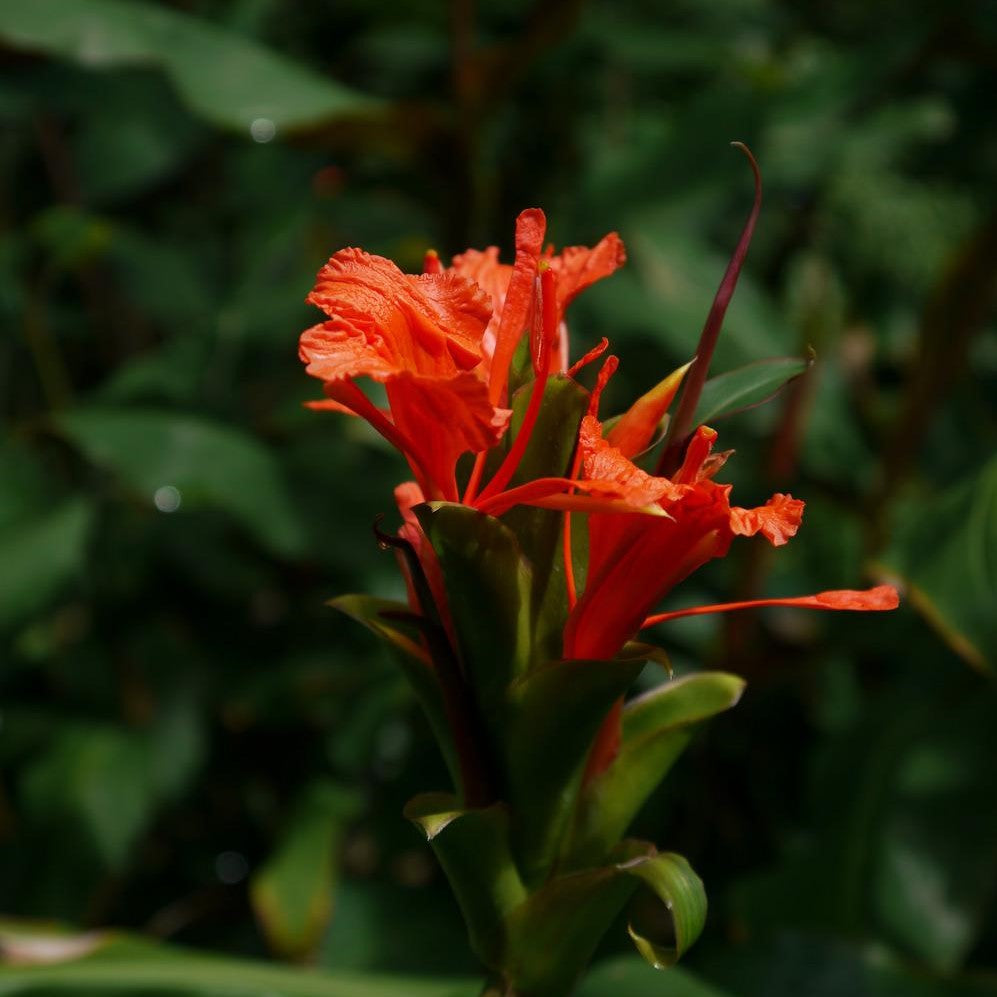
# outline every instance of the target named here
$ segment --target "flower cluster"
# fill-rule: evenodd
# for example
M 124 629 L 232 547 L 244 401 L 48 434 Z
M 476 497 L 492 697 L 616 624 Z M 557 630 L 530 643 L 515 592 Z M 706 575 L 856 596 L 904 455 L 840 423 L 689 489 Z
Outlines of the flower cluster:
M 431 251 L 421 276 L 405 275 L 389 260 L 354 249 L 340 250 L 322 269 L 308 299 L 329 317 L 301 335 L 300 354 L 308 373 L 322 380 L 326 399 L 310 404 L 363 417 L 405 456 L 416 480 L 398 487 L 396 495 L 407 524 L 406 533 L 426 561 L 432 558 L 410 509 L 428 499 L 462 503 L 497 517 L 519 504 L 563 511 L 568 530 L 571 512 L 585 514 L 589 564 L 584 588 L 577 597 L 569 543 L 562 545 L 571 608 L 562 631 L 564 658 L 611 658 L 644 626 L 681 615 L 762 605 L 786 605 L 825 609 L 874 610 L 894 608 L 897 594 L 889 587 L 698 608 L 648 617 L 650 612 L 677 584 L 709 560 L 726 555 L 733 537 L 761 535 L 774 545 L 786 544 L 800 526 L 804 502 L 778 493 L 760 508 L 744 509 L 730 504 L 730 487 L 713 481 L 730 454 L 713 452 L 717 433 L 702 425 L 690 436 L 681 464 L 669 476 L 651 475 L 632 462 L 651 444 L 690 364 L 671 374 L 617 419 L 608 433 L 598 418 L 599 396 L 617 361 L 608 356 L 577 429 L 573 460 L 563 475 L 543 477 L 508 487 L 530 443 L 550 376 L 573 377 L 606 349 L 606 341 L 571 367 L 565 312 L 570 302 L 587 286 L 613 273 L 627 259 L 621 238 L 612 232 L 592 248 L 571 247 L 558 254 L 543 246 L 546 219 L 539 209 L 528 209 L 517 218 L 514 264 L 501 264 L 497 248 L 461 253 L 445 270 Z M 509 374 L 519 345 L 528 337 L 534 375 L 524 418 L 491 478 L 484 480 L 489 454 L 509 435 Z M 355 383 L 363 376 L 384 383 L 389 409 L 377 409 Z M 477 455 L 462 489 L 458 482 L 459 458 L 466 453 Z
M 702 885 L 683 858 L 620 839 L 630 819 L 682 749 L 693 725 L 737 702 L 743 682 L 725 673 L 697 673 L 627 703 L 624 693 L 654 649 L 634 640 L 643 628 L 679 616 L 772 604 L 855 611 L 894 608 L 898 595 L 888 586 L 654 613 L 663 598 L 706 562 L 725 556 L 734 538 L 760 536 L 777 547 L 792 538 L 801 524 L 804 502 L 783 493 L 752 509 L 731 504 L 731 486 L 716 481 L 730 453 L 715 451 L 716 432 L 693 418 L 712 350 L 757 214 L 756 206 L 712 309 L 696 356 L 613 419 L 600 416 L 600 396 L 619 363 L 604 340 L 572 365 L 566 313 L 575 296 L 625 263 L 624 245 L 614 232 L 592 247 L 544 248 L 546 218 L 535 208 L 517 217 L 514 262 L 502 264 L 496 247 L 459 254 L 446 269 L 431 251 L 420 275 L 403 274 L 391 261 L 353 248 L 339 251 L 323 267 L 309 298 L 327 317 L 301 335 L 300 354 L 308 373 L 321 380 L 325 399 L 309 404 L 363 418 L 404 456 L 414 477 L 394 490 L 403 526 L 383 543 L 397 548 L 408 589 L 408 606 L 356 595 L 333 603 L 387 638 L 398 652 L 453 772 L 457 796 L 416 798 L 408 812 L 430 838 L 464 911 L 473 945 L 504 993 L 567 994 L 606 925 L 639 879 L 660 896 L 675 925 L 671 954 L 631 929 L 640 950 L 658 966 L 692 941 L 706 912 Z M 540 928 L 564 919 L 564 939 L 552 948 L 538 943 Z M 365 378 L 382 383 L 386 407 L 378 407 L 357 383 Z M 600 363 L 591 391 L 578 381 L 583 368 Z

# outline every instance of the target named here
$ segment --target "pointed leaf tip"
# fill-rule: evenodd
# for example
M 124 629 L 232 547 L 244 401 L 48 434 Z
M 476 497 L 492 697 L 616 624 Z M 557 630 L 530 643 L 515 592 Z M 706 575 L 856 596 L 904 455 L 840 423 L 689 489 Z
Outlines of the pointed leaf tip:
M 614 424 L 607 434 L 607 441 L 628 457 L 635 457 L 650 446 L 685 375 L 694 362 L 695 358 L 674 371 L 636 401 Z

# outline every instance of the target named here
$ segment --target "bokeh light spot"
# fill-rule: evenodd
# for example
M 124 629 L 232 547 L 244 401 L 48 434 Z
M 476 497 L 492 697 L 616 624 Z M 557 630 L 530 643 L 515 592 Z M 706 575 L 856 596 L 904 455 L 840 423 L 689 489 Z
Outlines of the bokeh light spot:
M 253 120 L 250 124 L 249 129 L 252 139 L 256 142 L 261 144 L 270 142 L 276 136 L 276 125 L 270 118 L 261 117 Z
M 154 492 L 153 500 L 156 507 L 160 512 L 169 513 L 175 512 L 181 507 L 182 497 L 180 491 L 175 487 L 171 485 L 163 485 Z

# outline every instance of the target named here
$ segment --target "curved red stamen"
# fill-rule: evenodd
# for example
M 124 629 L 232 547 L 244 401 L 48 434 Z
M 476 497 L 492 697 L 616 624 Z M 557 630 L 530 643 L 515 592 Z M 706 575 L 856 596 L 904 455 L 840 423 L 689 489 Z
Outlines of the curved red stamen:
M 598 345 L 590 350 L 574 364 L 569 367 L 566 372 L 568 377 L 573 377 L 578 373 L 586 366 L 601 356 L 605 352 L 609 345 L 608 339 L 603 337 Z

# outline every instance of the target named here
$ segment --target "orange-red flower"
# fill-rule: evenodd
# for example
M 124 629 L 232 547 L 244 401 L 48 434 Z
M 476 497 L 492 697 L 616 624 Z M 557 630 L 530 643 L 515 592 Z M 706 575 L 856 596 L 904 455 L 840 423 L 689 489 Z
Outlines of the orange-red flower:
M 547 221 L 539 209 L 529 209 L 518 216 L 516 232 L 516 261 L 514 265 L 500 263 L 498 247 L 491 246 L 482 251 L 471 249 L 453 258 L 451 271 L 474 281 L 491 296 L 494 311 L 482 343 L 497 386 L 495 398 L 500 397 L 507 381 L 508 367 L 522 334 L 530 328 L 534 297 L 534 283 L 540 262 L 545 263 L 555 274 L 558 334 L 553 345 L 553 356 L 557 359 L 556 370 L 565 371 L 568 366 L 568 339 L 564 319 L 566 309 L 578 294 L 593 283 L 610 275 L 626 261 L 626 251 L 618 233 L 609 233 L 592 248 L 580 246 L 567 247 L 557 255 L 551 246 L 541 252 Z
M 425 499 L 461 500 L 456 475 L 457 458 L 468 451 L 478 455 L 463 492 L 463 502 L 498 517 L 519 503 L 564 511 L 565 575 L 570 609 L 563 630 L 563 655 L 571 659 L 612 659 L 642 627 L 682 616 L 762 605 L 786 605 L 822 609 L 880 610 L 897 605 L 896 591 L 889 587 L 690 608 L 648 615 L 677 584 L 711 559 L 725 556 L 735 536 L 761 535 L 774 545 L 786 544 L 801 525 L 803 502 L 779 493 L 755 509 L 730 505 L 731 486 L 713 480 L 729 454 L 712 452 L 717 433 L 705 426 L 685 426 L 692 416 L 708 360 L 745 253 L 759 205 L 757 170 L 755 204 L 700 341 L 701 356 L 673 373 L 637 401 L 605 433 L 598 417 L 599 398 L 618 361 L 610 356 L 598 376 L 587 414 L 581 421 L 573 466 L 567 476 L 535 479 L 510 488 L 542 406 L 549 377 L 557 370 L 572 375 L 606 349 L 606 340 L 570 368 L 564 310 L 581 290 L 617 269 L 626 259 L 622 241 L 612 232 L 592 248 L 543 249 L 547 221 L 539 209 L 528 209 L 517 217 L 514 263 L 501 264 L 497 248 L 466 251 L 445 270 L 434 252 L 427 256 L 424 275 L 405 275 L 388 260 L 353 249 L 341 250 L 323 267 L 308 299 L 329 317 L 301 335 L 300 352 L 310 374 L 322 380 L 327 399 L 314 406 L 348 411 L 366 419 L 405 455 L 417 480 L 399 487 L 395 495 L 405 521 L 401 532 L 420 560 L 431 594 L 446 621 L 446 595 L 439 565 L 410 509 Z M 529 334 L 535 376 L 519 430 L 489 480 L 483 480 L 487 453 L 499 442 L 509 423 L 508 385 L 512 360 L 524 334 Z M 631 460 L 651 446 L 683 380 L 684 394 L 662 466 L 669 475 L 647 473 Z M 584 513 L 589 552 L 584 588 L 578 595 L 571 566 L 571 512 Z M 621 729 L 618 703 L 599 734 L 589 765 L 590 775 L 603 769 L 614 757 Z M 379 410 L 354 382 L 362 376 L 383 383 L 388 407 Z
M 710 560 L 725 556 L 734 537 L 761 535 L 775 546 L 785 544 L 799 529 L 805 503 L 791 496 L 776 493 L 763 506 L 748 509 L 730 505 L 731 486 L 718 484 L 712 480 L 729 455 L 712 453 L 716 431 L 700 426 L 690 442 L 682 465 L 672 478 L 656 477 L 638 468 L 603 436 L 602 427 L 594 415 L 587 415 L 581 424 L 580 445 L 586 481 L 579 483 L 589 492 L 611 497 L 632 507 L 633 513 L 594 512 L 588 516 L 588 568 L 584 592 L 571 609 L 564 631 L 564 657 L 577 659 L 613 657 L 643 627 L 682 616 L 770 605 L 783 605 L 822 609 L 883 610 L 897 607 L 897 591 L 888 585 L 865 591 L 839 591 L 795 598 L 759 600 L 702 607 L 648 616 L 649 611 L 682 580 Z M 605 769 L 617 753 L 621 731 L 621 704 L 616 705 L 604 724 L 591 755 L 587 773 L 590 777 Z M 577 507 L 584 508 L 583 496 Z
M 640 629 L 649 611 L 679 582 L 708 561 L 726 554 L 734 537 L 761 534 L 776 546 L 784 543 L 797 532 L 802 516 L 803 502 L 777 493 L 762 507 L 746 510 L 729 504 L 731 486 L 716 484 L 711 478 L 723 463 L 711 454 L 716 432 L 702 426 L 692 441 L 681 469 L 673 478 L 654 477 L 634 465 L 622 452 L 603 438 L 602 427 L 594 416 L 585 416 L 579 436 L 588 490 L 597 489 L 645 511 L 629 514 L 594 512 L 588 519 L 589 559 L 585 588 L 569 617 L 563 634 L 566 658 L 610 658 Z
M 330 401 L 316 406 L 344 409 L 364 417 L 405 454 L 426 496 L 456 500 L 455 463 L 462 452 L 487 450 L 499 440 L 507 425 L 509 412 L 490 403 L 482 369 L 481 338 L 492 313 L 487 296 L 472 282 L 454 273 L 407 276 L 388 260 L 351 248 L 337 252 L 319 272 L 317 283 L 307 299 L 327 313 L 328 320 L 303 332 L 298 350 L 309 374 L 321 379 Z M 379 411 L 354 384 L 354 379 L 365 376 L 384 383 L 390 411 Z
M 452 267 L 443 271 L 434 253 L 424 275 L 405 275 L 390 261 L 353 248 L 339 251 L 323 267 L 307 300 L 321 308 L 329 319 L 303 332 L 298 350 L 309 374 L 321 379 L 327 399 L 311 405 L 362 416 L 406 456 L 425 497 L 457 501 L 456 461 L 465 452 L 483 454 L 497 443 L 508 425 L 509 413 L 504 404 L 510 362 L 523 333 L 533 325 L 538 272 L 542 262 L 558 275 L 556 329 L 563 330 L 564 308 L 582 289 L 619 266 L 626 257 L 619 237 L 611 233 L 594 248 L 571 247 L 558 256 L 542 252 L 546 221 L 540 209 L 527 209 L 517 219 L 515 264 L 500 264 L 495 246 L 481 252 L 470 250 L 455 259 Z M 379 410 L 354 382 L 362 376 L 384 383 L 389 409 Z

